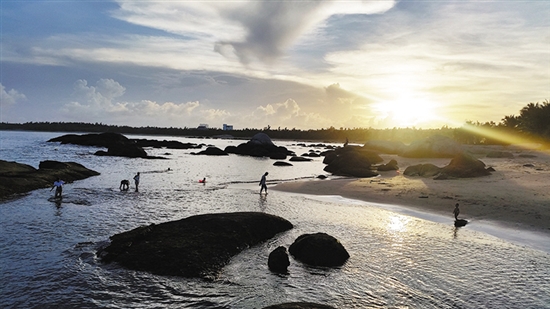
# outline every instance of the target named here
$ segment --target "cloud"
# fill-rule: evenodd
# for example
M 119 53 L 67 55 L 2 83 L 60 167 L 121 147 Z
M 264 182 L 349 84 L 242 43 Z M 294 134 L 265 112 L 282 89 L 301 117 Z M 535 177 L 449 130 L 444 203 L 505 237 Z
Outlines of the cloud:
M 6 88 L 0 83 L 0 105 L 3 109 L 5 107 L 12 106 L 23 100 L 26 100 L 26 96 L 23 94 L 18 92 L 17 90 L 13 89 L 6 91 Z

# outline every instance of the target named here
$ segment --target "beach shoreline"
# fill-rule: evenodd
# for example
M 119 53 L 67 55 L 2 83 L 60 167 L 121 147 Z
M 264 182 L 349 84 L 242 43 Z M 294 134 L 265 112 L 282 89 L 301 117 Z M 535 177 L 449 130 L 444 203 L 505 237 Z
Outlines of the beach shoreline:
M 460 219 L 491 222 L 514 229 L 532 231 L 550 236 L 550 189 L 548 185 L 550 178 L 550 153 L 515 149 L 514 158 L 486 158 L 482 152 L 477 155 L 487 166 L 496 169 L 489 176 L 470 178 L 439 180 L 429 178 L 404 176 L 403 172 L 407 166 L 426 163 L 431 163 L 441 167 L 449 163 L 451 159 L 433 158 L 404 158 L 394 155 L 381 155 L 385 163 L 394 158 L 398 162 L 400 169 L 396 171 L 381 172 L 380 176 L 373 178 L 334 178 L 287 182 L 279 183 L 271 189 L 293 193 L 322 196 L 336 196 L 378 204 L 393 205 L 416 211 L 437 214 L 454 220 L 453 212 L 456 202 L 460 205 Z

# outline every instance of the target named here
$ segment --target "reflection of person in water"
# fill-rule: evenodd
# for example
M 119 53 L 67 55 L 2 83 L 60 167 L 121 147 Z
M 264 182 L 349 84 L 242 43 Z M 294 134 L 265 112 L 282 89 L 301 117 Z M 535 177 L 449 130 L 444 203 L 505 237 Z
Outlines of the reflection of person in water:
M 265 173 L 261 178 L 261 180 L 259 184 L 261 186 L 260 193 L 261 194 L 264 189 L 266 194 L 267 194 L 266 175 L 267 177 L 268 173 L 269 172 L 265 172 Z
M 61 198 L 62 196 L 62 187 L 65 182 L 59 178 L 57 178 L 57 179 L 54 183 L 52 188 L 50 191 L 54 189 L 54 188 L 56 189 L 54 197 L 57 198 Z
M 455 219 L 456 220 L 458 220 L 458 216 L 460 212 L 459 207 L 459 203 L 456 203 L 455 208 L 453 212 Z

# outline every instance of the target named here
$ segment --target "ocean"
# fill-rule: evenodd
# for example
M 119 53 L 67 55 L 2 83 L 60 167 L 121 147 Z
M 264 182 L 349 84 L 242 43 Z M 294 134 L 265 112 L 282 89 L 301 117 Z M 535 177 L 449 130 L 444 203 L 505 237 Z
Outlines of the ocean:
M 169 160 L 154 160 L 93 156 L 97 148 L 45 142 L 64 133 L 0 131 L 0 159 L 37 166 L 42 160 L 73 161 L 102 174 L 64 185 L 64 200 L 60 205 L 48 200 L 53 194 L 48 187 L 0 202 L 0 308 L 259 308 L 285 302 L 306 301 L 347 308 L 550 308 L 550 252 L 467 227 L 456 229 L 451 220 L 431 220 L 372 204 L 335 197 L 317 197 L 269 190 L 268 196 L 258 194 L 261 174 L 269 171 L 268 186 L 284 181 L 319 181 L 316 176 L 325 174 L 321 157 L 309 162 L 294 162 L 292 167 L 273 166 L 274 160 L 233 155 L 217 157 L 191 155 L 201 150 L 146 149 L 149 155 L 164 156 Z M 199 214 L 238 211 L 259 211 L 281 216 L 294 224 L 294 228 L 235 256 L 214 281 L 157 275 L 125 269 L 115 264 L 103 264 L 96 255 L 97 250 L 107 244 L 111 235 L 145 225 L 176 220 Z M 281 245 L 288 247 L 300 234 L 325 232 L 339 239 L 351 256 L 345 265 L 335 268 L 311 268 L 291 258 L 288 275 L 270 273 L 266 259 L 272 250 Z M 215 146 L 222 149 L 229 145 L 239 145 L 243 140 L 186 138 L 165 136 L 127 136 L 131 138 L 167 139 Z M 300 154 L 321 148 L 303 147 L 292 141 L 273 141 Z M 141 173 L 140 191 L 134 193 L 132 177 L 137 172 Z M 119 186 L 121 179 L 130 179 L 131 189 L 121 193 Z M 208 178 L 206 184 L 197 182 L 204 177 Z M 515 231 L 500 230 L 503 234 Z

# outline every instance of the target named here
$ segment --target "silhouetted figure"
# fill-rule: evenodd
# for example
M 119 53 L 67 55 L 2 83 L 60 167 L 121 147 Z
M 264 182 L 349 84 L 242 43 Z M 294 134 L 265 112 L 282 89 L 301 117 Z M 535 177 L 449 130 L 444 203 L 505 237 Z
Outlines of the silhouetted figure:
M 268 173 L 269 172 L 265 172 L 265 173 L 261 178 L 261 180 L 259 184 L 261 186 L 260 193 L 261 194 L 264 189 L 266 194 L 267 194 L 266 175 L 267 177 Z
M 455 206 L 455 208 L 453 212 L 455 219 L 456 220 L 458 220 L 458 216 L 460 212 L 459 207 L 459 203 L 456 203 Z
M 53 186 L 50 191 L 51 191 L 55 188 L 56 189 L 54 197 L 57 198 L 61 198 L 62 196 L 62 187 L 65 182 L 59 178 L 56 178 L 58 179 L 54 182 Z
M 125 191 L 129 190 L 129 184 L 130 186 L 129 180 L 125 179 L 126 180 L 121 180 L 119 188 L 121 191 Z
M 133 180 L 134 179 L 136 189 L 135 187 L 135 190 L 137 192 L 138 192 L 138 188 L 140 180 L 140 172 L 139 172 L 134 176 Z
M 205 184 L 206 182 L 206 177 L 205 177 L 201 180 L 199 180 L 199 183 L 201 183 Z

